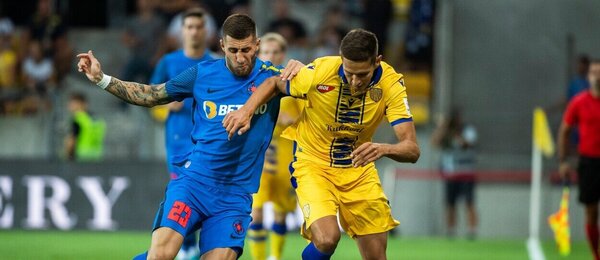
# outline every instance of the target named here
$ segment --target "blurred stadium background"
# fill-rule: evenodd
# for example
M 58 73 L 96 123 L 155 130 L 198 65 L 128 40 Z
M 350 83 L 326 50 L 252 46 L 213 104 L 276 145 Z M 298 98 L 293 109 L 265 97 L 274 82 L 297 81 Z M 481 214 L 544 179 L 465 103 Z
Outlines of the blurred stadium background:
M 145 250 L 149 244 L 152 220 L 168 179 L 164 158 L 164 129 L 160 115 L 143 108 L 126 105 L 91 84 L 76 72 L 74 54 L 92 49 L 101 61 L 106 74 L 121 77 L 134 52 L 122 42 L 129 20 L 137 14 L 136 2 L 147 2 L 164 31 L 155 35 L 147 57 L 157 57 L 174 46 L 165 45 L 169 21 L 191 2 L 201 4 L 211 15 L 216 29 L 231 12 L 247 12 L 256 20 L 260 35 L 269 28 L 284 33 L 291 46 L 287 56 L 307 63 L 315 57 L 337 53 L 337 44 L 347 29 L 361 27 L 377 32 L 385 60 L 405 75 L 411 109 L 415 118 L 421 151 L 420 161 L 413 165 L 394 163 L 386 158 L 377 162 L 377 166 L 383 178 L 394 214 L 402 223 L 394 232 L 388 246 L 389 259 L 524 259 L 528 257 L 525 241 L 529 235 L 532 112 L 535 106 L 545 107 L 554 137 L 560 121 L 569 80 L 575 75 L 576 59 L 580 53 L 600 58 L 600 34 L 594 24 L 600 24 L 600 2 L 583 0 L 490 0 L 347 0 L 231 1 L 88 0 L 1 0 L 0 8 L 0 259 L 125 259 Z M 440 151 L 429 144 L 437 117 L 448 114 L 453 106 L 460 106 L 465 120 L 478 128 L 476 206 L 480 220 L 475 240 L 466 240 L 465 214 L 460 210 L 457 238 L 446 239 L 444 211 L 443 180 L 438 172 Z M 71 130 L 71 116 L 66 108 L 69 95 L 74 92 L 85 93 L 91 112 L 106 123 L 102 161 L 86 163 L 69 161 L 65 154 L 63 141 Z M 556 158 L 544 159 L 540 235 L 547 259 L 560 259 L 545 218 L 558 209 L 562 189 L 556 182 Z M 570 215 L 573 249 L 568 259 L 591 259 L 583 230 L 583 210 L 572 191 Z M 44 55 L 52 65 L 50 76 L 41 80 L 26 65 L 28 59 L 35 59 L 35 39 L 41 43 Z M 305 242 L 292 231 L 286 247 L 286 259 L 298 259 Z M 359 259 L 360 255 L 350 239 L 345 237 L 334 259 Z M 386 122 L 376 134 L 376 141 L 393 142 L 395 138 Z M 51 22 L 39 24 L 40 10 L 47 6 Z M 212 43 L 212 51 L 218 52 L 215 33 Z

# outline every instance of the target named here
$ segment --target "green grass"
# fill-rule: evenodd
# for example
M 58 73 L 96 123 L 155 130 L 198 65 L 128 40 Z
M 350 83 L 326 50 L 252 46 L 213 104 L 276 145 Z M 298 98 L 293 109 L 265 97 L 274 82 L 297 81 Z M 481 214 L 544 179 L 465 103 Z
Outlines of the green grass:
M 150 241 L 150 234 L 142 232 L 94 232 L 80 231 L 72 232 L 48 231 L 44 232 L 36 231 L 10 231 L 2 230 L 0 234 L 0 259 L 130 259 L 135 255 L 147 249 Z M 481 240 L 471 241 L 458 239 L 454 240 L 449 240 L 442 238 L 391 238 L 388 243 L 388 259 L 512 259 L 528 259 L 524 240 Z M 543 247 L 547 259 L 592 259 L 585 242 L 578 242 L 573 245 L 571 256 L 564 258 L 559 256 L 552 241 L 545 241 Z M 353 240 L 344 235 L 332 259 L 361 259 Z M 300 259 L 300 254 L 306 243 L 297 233 L 289 234 L 285 248 L 284 259 Z M 250 259 L 247 249 L 241 259 Z

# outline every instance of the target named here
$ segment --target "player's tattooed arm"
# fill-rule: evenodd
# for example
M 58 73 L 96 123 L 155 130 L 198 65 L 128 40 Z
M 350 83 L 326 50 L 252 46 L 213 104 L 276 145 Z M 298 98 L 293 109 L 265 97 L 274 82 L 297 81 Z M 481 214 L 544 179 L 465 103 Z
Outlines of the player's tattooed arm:
M 157 85 L 148 85 L 135 82 L 129 82 L 120 80 L 114 77 L 113 76 L 110 82 L 106 89 L 107 91 L 125 101 L 131 104 L 148 107 L 169 103 L 174 100 L 169 98 L 164 83 Z
M 173 101 L 167 94 L 166 88 L 164 83 L 159 85 L 149 85 L 133 82 L 128 82 L 112 77 L 105 89 L 109 92 L 123 100 L 129 103 L 142 106 L 151 107 L 156 105 L 165 104 Z M 90 81 L 97 84 L 99 82 L 104 78 L 104 73 L 102 72 L 100 62 L 95 57 L 91 50 L 86 53 L 82 53 L 76 56 L 79 58 L 78 67 L 79 72 L 83 72 Z

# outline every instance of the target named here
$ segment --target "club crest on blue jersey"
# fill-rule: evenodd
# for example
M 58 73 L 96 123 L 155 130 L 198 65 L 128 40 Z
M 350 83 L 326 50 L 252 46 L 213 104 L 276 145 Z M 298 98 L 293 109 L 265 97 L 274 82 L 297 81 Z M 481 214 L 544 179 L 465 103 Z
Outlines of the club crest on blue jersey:
M 251 85 L 248 88 L 248 92 L 251 94 L 255 92 L 257 88 L 255 85 L 254 80 L 252 83 L 251 81 Z
M 242 235 L 244 233 L 244 229 L 242 220 L 238 219 L 233 222 L 232 227 L 234 231 L 237 235 Z

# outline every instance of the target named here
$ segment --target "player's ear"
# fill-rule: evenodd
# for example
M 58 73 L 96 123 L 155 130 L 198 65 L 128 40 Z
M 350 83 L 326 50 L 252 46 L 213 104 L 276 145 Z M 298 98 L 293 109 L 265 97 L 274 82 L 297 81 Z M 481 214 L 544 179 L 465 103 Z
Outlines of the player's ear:
M 223 39 L 220 39 L 220 46 L 223 52 L 225 53 L 225 48 L 224 44 Z
M 375 67 L 378 67 L 379 66 L 381 61 L 382 61 L 382 55 L 378 55 L 375 60 Z

